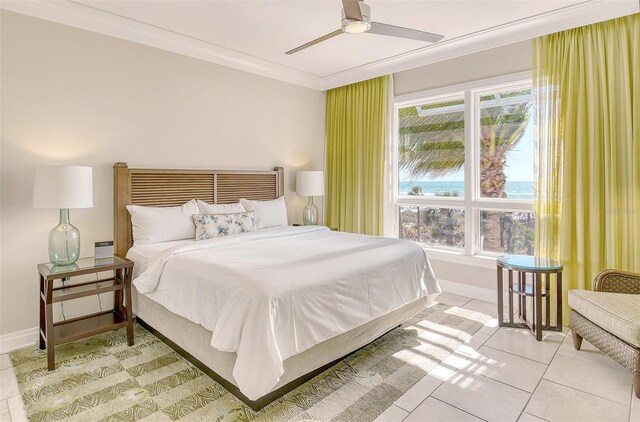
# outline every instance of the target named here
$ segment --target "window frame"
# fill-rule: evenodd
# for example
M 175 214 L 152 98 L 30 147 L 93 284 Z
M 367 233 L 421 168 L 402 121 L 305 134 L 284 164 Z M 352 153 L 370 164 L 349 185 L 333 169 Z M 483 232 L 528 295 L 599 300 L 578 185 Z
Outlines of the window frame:
M 475 117 L 480 115 L 480 97 L 489 93 L 520 88 L 524 86 L 532 87 L 532 72 L 522 72 L 493 78 L 485 79 L 393 97 L 391 135 L 388 144 L 390 152 L 387 168 L 390 184 L 389 205 L 387 209 L 391 215 L 384 217 L 385 232 L 395 237 L 399 237 L 399 206 L 412 206 L 446 208 L 463 208 L 465 213 L 465 248 L 455 248 L 423 245 L 423 247 L 443 260 L 454 260 L 465 255 L 469 259 L 464 263 L 494 268 L 494 258 L 503 254 L 481 250 L 481 235 L 480 214 L 483 210 L 507 212 L 534 212 L 533 200 L 522 199 L 480 198 L 479 170 L 480 151 L 479 142 L 480 120 Z M 399 173 L 398 156 L 399 136 L 398 132 L 399 122 L 399 110 L 408 107 L 460 98 L 464 98 L 464 133 L 465 141 L 464 198 L 399 195 Z

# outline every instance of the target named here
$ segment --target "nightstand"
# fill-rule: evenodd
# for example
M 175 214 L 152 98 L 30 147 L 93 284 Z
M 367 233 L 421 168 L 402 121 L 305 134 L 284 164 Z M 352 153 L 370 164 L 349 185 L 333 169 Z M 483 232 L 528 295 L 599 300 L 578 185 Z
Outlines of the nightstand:
M 55 369 L 54 347 L 58 345 L 127 326 L 127 337 L 129 346 L 134 345 L 131 298 L 131 283 L 133 264 L 130 260 L 117 257 L 96 260 L 92 257 L 79 259 L 76 263 L 65 266 L 55 266 L 50 263 L 38 264 L 38 269 L 40 276 L 40 334 L 39 347 L 42 351 L 46 346 L 48 361 L 48 370 Z M 107 292 L 115 292 L 115 303 L 113 309 L 53 323 L 53 304 Z M 96 280 L 71 284 L 65 284 L 70 278 L 87 274 L 96 274 Z M 54 286 L 55 280 L 61 280 L 62 285 Z M 111 272 L 101 279 L 99 273 Z

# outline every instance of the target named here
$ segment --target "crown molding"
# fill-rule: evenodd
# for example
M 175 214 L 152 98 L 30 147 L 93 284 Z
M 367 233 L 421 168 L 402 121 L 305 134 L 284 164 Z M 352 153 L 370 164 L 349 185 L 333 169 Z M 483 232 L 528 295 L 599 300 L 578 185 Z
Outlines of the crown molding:
M 1 0 L 0 5 L 2 9 L 31 16 L 130 41 L 282 81 L 318 90 L 325 90 L 383 75 L 402 71 L 468 54 L 501 46 L 572 28 L 640 12 L 640 2 L 636 0 L 588 0 L 584 2 L 438 43 L 426 47 L 322 77 L 318 76 L 197 39 L 66 0 Z
M 6 10 L 94 32 L 172 52 L 289 83 L 318 90 L 322 90 L 322 78 L 299 70 L 288 67 L 184 35 L 103 11 L 67 0 L 0 0 L 0 8 Z

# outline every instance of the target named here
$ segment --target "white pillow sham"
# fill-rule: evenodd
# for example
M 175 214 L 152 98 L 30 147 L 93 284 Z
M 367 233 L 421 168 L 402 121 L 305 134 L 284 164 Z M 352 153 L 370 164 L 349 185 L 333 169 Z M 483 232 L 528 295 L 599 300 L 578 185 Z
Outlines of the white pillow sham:
M 195 241 L 202 240 L 237 234 L 252 232 L 257 231 L 253 211 L 248 212 L 217 214 L 196 214 L 192 216 L 195 227 Z
M 243 205 L 240 202 L 228 204 L 211 204 L 197 199 L 197 203 L 200 214 L 218 214 L 239 213 L 247 211 Z
M 144 206 L 128 205 L 127 208 L 130 214 L 133 228 L 133 235 L 134 245 L 143 245 L 157 243 L 161 242 L 195 238 L 195 227 L 193 222 L 192 215 L 199 213 L 196 200 L 191 200 L 178 207 L 150 207 Z
M 279 226 L 288 226 L 287 212 L 284 197 L 280 197 L 274 200 L 263 201 L 257 200 L 240 199 L 240 201 L 247 211 L 255 211 L 255 216 L 256 226 L 258 230 L 265 228 Z

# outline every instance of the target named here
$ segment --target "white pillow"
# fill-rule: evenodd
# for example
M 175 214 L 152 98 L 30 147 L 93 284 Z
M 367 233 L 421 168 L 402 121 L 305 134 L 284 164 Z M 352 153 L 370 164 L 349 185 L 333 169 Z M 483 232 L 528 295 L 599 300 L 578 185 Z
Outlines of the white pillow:
M 197 204 L 200 214 L 218 214 L 239 213 L 247 211 L 243 205 L 239 202 L 230 204 L 210 204 L 201 200 L 197 200 Z
M 256 225 L 258 230 L 265 228 L 277 226 L 288 226 L 286 204 L 283 196 L 276 199 L 267 201 L 251 200 L 242 198 L 240 201 L 247 211 L 254 211 L 255 215 Z
M 178 207 L 153 207 L 130 205 L 127 206 L 132 221 L 134 245 L 140 245 L 151 244 L 161 242 L 195 238 L 195 228 L 192 215 L 199 213 L 196 201 L 191 200 Z

